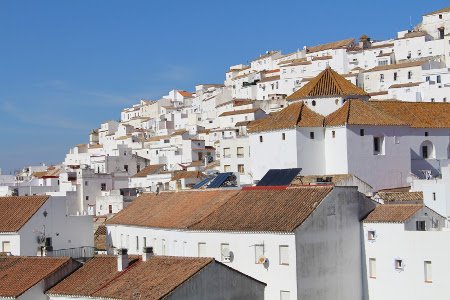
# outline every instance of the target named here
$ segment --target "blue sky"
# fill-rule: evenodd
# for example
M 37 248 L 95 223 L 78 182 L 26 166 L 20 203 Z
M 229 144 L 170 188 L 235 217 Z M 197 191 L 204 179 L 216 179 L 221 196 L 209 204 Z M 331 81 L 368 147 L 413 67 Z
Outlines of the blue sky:
M 0 5 L 0 166 L 6 174 L 23 166 L 42 162 L 57 163 L 63 160 L 66 153 L 72 145 L 88 142 L 88 130 L 98 127 L 102 121 L 120 118 L 120 110 L 136 102 L 141 98 L 158 98 L 173 88 L 192 90 L 194 85 L 200 83 L 222 83 L 227 66 L 248 61 L 269 49 L 279 49 L 286 53 L 302 47 L 366 34 L 375 39 L 394 38 L 397 31 L 409 28 L 411 16 L 413 25 L 420 22 L 422 14 L 450 5 L 450 1 L 366 1 L 362 0 L 320 1 L 216 1 L 212 0 L 178 1 L 115 1 L 111 0 L 39 1 L 3 0 Z

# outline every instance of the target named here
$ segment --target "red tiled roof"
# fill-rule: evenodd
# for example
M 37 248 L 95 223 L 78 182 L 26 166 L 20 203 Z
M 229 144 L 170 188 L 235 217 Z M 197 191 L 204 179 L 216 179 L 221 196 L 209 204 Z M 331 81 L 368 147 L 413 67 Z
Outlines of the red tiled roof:
M 257 132 L 277 130 L 293 128 L 298 127 L 312 127 L 323 126 L 324 117 L 308 108 L 303 102 L 292 103 L 292 104 L 280 111 L 272 114 L 265 118 L 264 118 L 250 122 L 247 127 L 249 132 Z
M 175 289 L 200 271 L 208 265 L 214 262 L 214 258 L 198 258 L 176 257 L 154 256 L 147 261 L 140 260 L 135 256 L 130 256 L 130 264 L 128 268 L 121 272 L 117 271 L 117 257 L 113 256 L 97 256 L 90 260 L 82 267 L 66 278 L 46 293 L 50 295 L 61 295 L 128 300 L 133 298 L 138 292 L 140 299 L 158 300 L 164 298 Z
M 350 38 L 348 39 L 342 40 L 334 42 L 324 44 L 311 47 L 306 47 L 307 51 L 307 53 L 311 53 L 316 52 L 327 50 L 336 49 L 349 47 L 354 44 L 354 38 Z
M 232 111 L 223 112 L 223 113 L 219 115 L 219 117 L 235 115 L 241 114 L 245 114 L 254 113 L 259 110 L 262 110 L 259 108 L 250 108 L 252 109 L 248 109 Z
M 402 223 L 406 221 L 425 206 L 418 204 L 385 204 L 377 206 L 365 219 L 364 222 L 367 223 Z
M 358 87 L 330 68 L 328 67 L 314 78 L 298 90 L 291 95 L 287 97 L 287 100 L 295 100 L 300 99 L 311 98 L 315 97 L 318 98 L 322 97 L 339 96 L 368 96 L 368 94 L 362 89 Z
M 65 265 L 73 261 L 69 258 L 65 257 L 30 257 L 8 256 L 0 256 L 0 297 L 10 298 L 17 298 L 31 288 L 56 272 Z
M 172 180 L 179 180 L 185 178 L 202 178 L 206 176 L 201 172 L 199 171 L 176 171 L 172 176 Z
M 12 196 L 10 197 L 0 197 L 0 232 L 18 232 L 49 198 L 49 196 Z
M 139 172 L 136 174 L 132 176 L 132 178 L 145 177 L 148 175 L 152 175 L 163 169 L 165 165 L 163 164 L 157 164 L 155 165 L 150 165 L 143 169 Z
M 120 212 L 105 224 L 113 224 L 130 225 L 161 228 L 169 228 L 199 230 L 255 231 L 282 232 L 290 232 L 303 223 L 321 201 L 332 191 L 332 187 L 300 187 L 277 190 L 267 188 L 258 190 L 225 190 L 203 191 L 166 192 L 158 195 L 152 194 L 146 194 L 134 200 L 132 204 Z
M 367 72 L 372 72 L 389 70 L 407 68 L 418 67 L 423 65 L 427 62 L 423 60 L 419 60 L 419 61 L 406 62 L 395 64 L 385 65 L 377 66 L 373 68 L 366 71 Z
M 408 82 L 410 83 L 396 84 L 392 85 L 389 87 L 390 89 L 395 88 L 400 88 L 413 87 L 418 86 L 423 82 Z
M 178 91 L 178 93 L 184 97 L 191 97 L 193 96 L 192 93 L 185 91 Z

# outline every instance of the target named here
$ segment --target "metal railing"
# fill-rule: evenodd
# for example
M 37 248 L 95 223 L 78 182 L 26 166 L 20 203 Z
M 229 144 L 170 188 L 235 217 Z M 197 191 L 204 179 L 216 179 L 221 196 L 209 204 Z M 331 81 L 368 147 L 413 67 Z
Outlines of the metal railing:
M 93 257 L 95 254 L 95 247 L 85 246 L 81 247 L 72 248 L 64 249 L 60 249 L 56 250 L 48 251 L 48 256 L 57 257 L 70 257 L 77 260 L 83 259 L 87 259 Z

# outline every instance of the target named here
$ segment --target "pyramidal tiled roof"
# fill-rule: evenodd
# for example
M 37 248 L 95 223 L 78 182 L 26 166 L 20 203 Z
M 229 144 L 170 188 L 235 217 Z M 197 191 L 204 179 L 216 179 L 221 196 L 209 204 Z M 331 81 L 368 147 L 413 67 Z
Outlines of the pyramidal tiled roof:
M 293 103 L 287 107 L 282 110 L 271 115 L 265 118 L 256 120 L 249 123 L 247 127 L 248 132 L 257 132 L 277 130 L 293 128 L 298 127 L 323 127 L 324 116 L 321 115 L 313 111 L 309 108 L 302 102 L 297 103 Z
M 287 97 L 287 100 L 295 100 L 300 99 L 317 97 L 338 96 L 368 96 L 368 94 L 362 89 L 358 87 L 333 70 L 329 67 L 328 67 L 313 79 L 308 83 L 298 90 L 291 95 Z
M 386 113 L 382 110 L 375 107 L 366 101 L 355 99 L 347 100 L 342 107 L 325 117 L 324 125 L 327 126 L 356 125 L 364 125 L 387 126 L 407 126 L 407 123 L 397 118 Z

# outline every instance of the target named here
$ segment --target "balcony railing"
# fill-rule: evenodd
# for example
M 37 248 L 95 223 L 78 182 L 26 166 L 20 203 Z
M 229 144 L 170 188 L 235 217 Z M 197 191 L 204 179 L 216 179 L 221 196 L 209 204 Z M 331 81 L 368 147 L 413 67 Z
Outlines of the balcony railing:
M 85 246 L 81 247 L 72 248 L 64 249 L 60 249 L 56 250 L 48 251 L 48 256 L 57 257 L 70 257 L 76 260 L 86 260 L 93 257 L 95 253 L 95 247 Z

